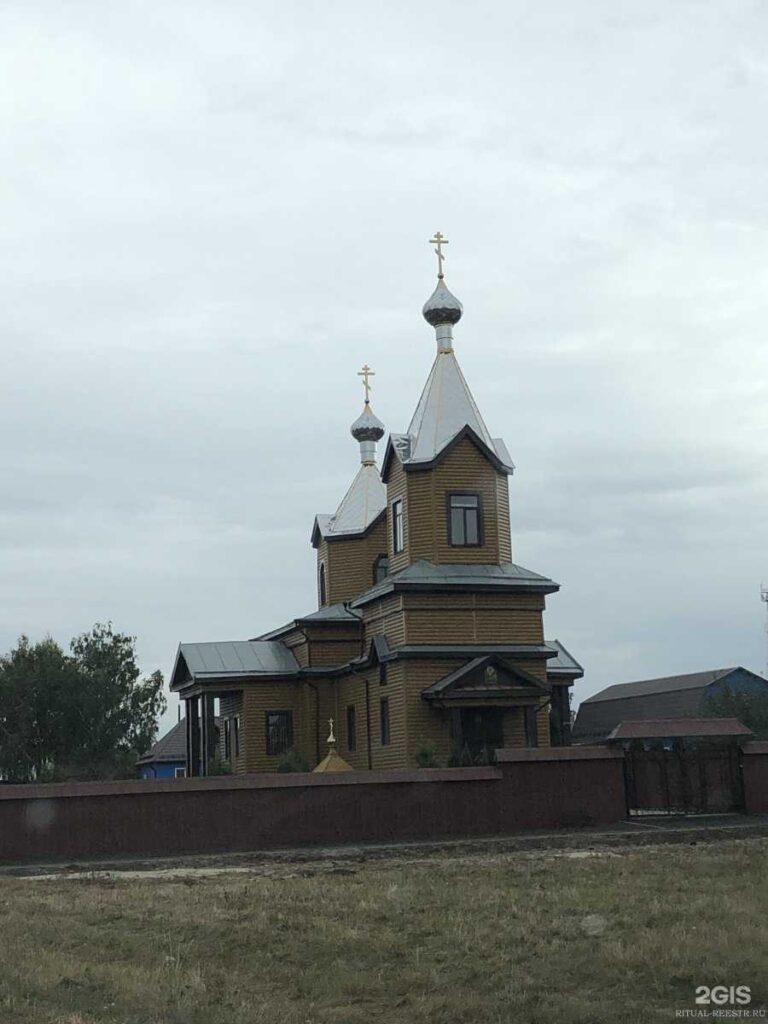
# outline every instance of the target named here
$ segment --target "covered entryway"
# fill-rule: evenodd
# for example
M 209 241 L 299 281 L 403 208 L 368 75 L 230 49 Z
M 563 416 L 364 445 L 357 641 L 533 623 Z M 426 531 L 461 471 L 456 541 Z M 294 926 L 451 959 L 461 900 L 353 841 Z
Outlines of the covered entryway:
M 458 765 L 494 763 L 496 750 L 506 746 L 538 746 L 538 711 L 550 703 L 550 691 L 536 678 L 516 665 L 496 656 L 482 656 L 468 662 L 422 691 L 422 698 L 432 706 L 448 713 L 452 757 Z
M 736 719 L 684 719 L 678 720 L 634 721 L 622 722 L 609 736 L 609 743 L 622 745 L 625 752 L 625 781 L 629 814 L 709 814 L 744 810 L 744 795 L 741 768 L 741 744 L 753 734 Z
M 503 713 L 499 708 L 477 707 L 456 708 L 457 720 L 454 724 L 454 735 L 461 749 L 466 748 L 474 762 L 481 759 L 492 760 L 495 750 L 504 747 Z

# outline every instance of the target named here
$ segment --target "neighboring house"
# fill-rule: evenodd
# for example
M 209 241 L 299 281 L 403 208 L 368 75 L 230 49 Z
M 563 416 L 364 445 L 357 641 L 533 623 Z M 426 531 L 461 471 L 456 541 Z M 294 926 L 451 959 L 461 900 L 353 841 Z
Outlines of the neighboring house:
M 292 748 L 312 767 L 323 758 L 326 723 L 334 718 L 340 755 L 356 770 L 415 767 L 427 746 L 441 765 L 460 756 L 483 760 L 496 747 L 569 744 L 571 728 L 569 688 L 584 671 L 561 644 L 544 639 L 543 618 L 546 597 L 559 591 L 556 581 L 512 562 L 508 484 L 514 465 L 504 442 L 490 434 L 460 369 L 453 348 L 453 329 L 463 314 L 441 275 L 422 313 L 436 333 L 437 355 L 407 432 L 389 437 L 380 473 L 375 450 L 386 430 L 369 405 L 368 367 L 364 367 L 365 405 L 350 431 L 360 446 L 360 468 L 334 514 L 316 515 L 311 540 L 316 551 L 317 609 L 253 640 L 180 644 L 170 684 L 186 705 L 188 773 L 204 775 L 217 752 L 238 772 L 274 770 Z M 322 473 L 323 452 L 311 449 L 312 424 L 305 424 L 309 449 L 296 454 L 297 465 Z M 222 724 L 219 741 L 212 726 L 218 700 Z
M 186 721 L 182 718 L 172 729 L 158 740 L 136 763 L 140 779 L 146 779 L 182 777 L 186 775 Z
M 581 702 L 573 729 L 573 739 L 579 743 L 601 742 L 621 723 L 658 719 L 697 719 L 705 713 L 708 698 L 716 696 L 727 689 L 734 693 L 744 693 L 768 696 L 768 681 L 742 667 L 727 668 L 613 685 Z

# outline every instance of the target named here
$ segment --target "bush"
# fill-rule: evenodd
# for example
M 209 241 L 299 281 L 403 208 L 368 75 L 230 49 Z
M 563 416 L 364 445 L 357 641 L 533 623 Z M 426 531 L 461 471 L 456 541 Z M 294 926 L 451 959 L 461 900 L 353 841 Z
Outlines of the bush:
M 299 772 L 306 772 L 310 771 L 308 763 L 298 751 L 291 749 L 286 753 L 278 764 L 277 771 L 282 773 Z
M 232 775 L 232 767 L 229 760 L 221 758 L 219 754 L 216 754 L 213 759 L 209 762 L 207 775 L 212 776 Z
M 419 768 L 435 768 L 439 767 L 434 746 L 430 743 L 425 743 L 416 751 L 416 761 Z

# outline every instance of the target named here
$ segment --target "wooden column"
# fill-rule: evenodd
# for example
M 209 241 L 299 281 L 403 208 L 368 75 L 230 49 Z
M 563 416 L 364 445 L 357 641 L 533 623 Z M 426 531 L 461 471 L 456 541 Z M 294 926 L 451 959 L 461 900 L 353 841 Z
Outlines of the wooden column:
M 201 768 L 201 775 L 207 775 L 210 762 L 214 759 L 216 751 L 215 700 L 214 696 L 205 694 L 201 699 L 202 707 Z
M 201 775 L 201 760 L 200 756 L 201 740 L 200 717 L 200 697 L 194 697 L 186 700 L 187 712 L 187 769 L 190 776 L 195 777 Z

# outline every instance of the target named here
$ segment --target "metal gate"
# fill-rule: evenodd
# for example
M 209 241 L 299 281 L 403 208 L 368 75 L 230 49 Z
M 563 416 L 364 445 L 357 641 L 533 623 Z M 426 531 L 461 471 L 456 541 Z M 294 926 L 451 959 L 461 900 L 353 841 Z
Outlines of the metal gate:
M 724 747 L 693 749 L 626 750 L 624 762 L 625 781 L 629 813 L 724 813 L 744 810 L 744 804 L 739 747 L 735 744 Z

